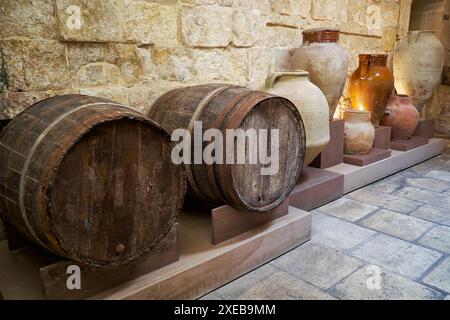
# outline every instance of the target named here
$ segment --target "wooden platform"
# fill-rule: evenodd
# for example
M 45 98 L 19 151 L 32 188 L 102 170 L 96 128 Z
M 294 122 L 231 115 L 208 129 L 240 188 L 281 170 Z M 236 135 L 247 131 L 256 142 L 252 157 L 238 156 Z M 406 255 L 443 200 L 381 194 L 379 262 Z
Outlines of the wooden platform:
M 371 164 L 367 166 L 363 167 L 356 166 L 344 163 L 327 169 L 329 171 L 344 175 L 344 185 L 343 192 L 347 193 L 397 172 L 433 157 L 441 154 L 446 144 L 446 140 L 443 139 L 431 138 L 428 144 L 408 151 L 400 151 L 392 150 L 391 157 Z
M 413 135 L 410 139 L 404 140 L 399 140 L 395 139 L 391 141 L 391 148 L 394 150 L 403 151 L 407 151 L 423 146 L 427 144 L 429 140 L 429 138 L 414 136 Z
M 179 216 L 179 227 L 180 259 L 178 261 L 92 297 L 94 299 L 192 299 L 197 298 L 231 281 L 310 239 L 311 227 L 311 214 L 289 206 L 289 213 L 275 220 L 264 225 L 253 229 L 239 236 L 215 246 L 211 242 L 211 217 L 200 212 L 185 212 Z M 6 250 L 0 254 L 0 289 L 6 299 L 43 299 L 44 297 L 38 272 L 31 266 L 38 264 L 46 265 L 48 261 L 42 261 L 42 253 L 35 247 L 29 247 L 25 249 L 15 251 L 14 255 Z M 24 263 L 24 257 L 36 261 Z M 24 250 L 37 250 L 34 254 Z
M 387 158 L 391 156 L 391 151 L 389 150 L 377 148 L 373 148 L 368 154 L 364 155 L 351 155 L 345 154 L 344 157 L 343 162 L 347 164 L 363 167 L 368 165 L 382 160 Z
M 343 195 L 344 178 L 342 174 L 338 174 L 327 170 L 318 169 L 313 167 L 307 167 L 302 169 L 301 175 L 297 184 L 294 188 L 289 197 L 289 205 L 302 210 L 309 211 L 314 209 L 339 198 Z

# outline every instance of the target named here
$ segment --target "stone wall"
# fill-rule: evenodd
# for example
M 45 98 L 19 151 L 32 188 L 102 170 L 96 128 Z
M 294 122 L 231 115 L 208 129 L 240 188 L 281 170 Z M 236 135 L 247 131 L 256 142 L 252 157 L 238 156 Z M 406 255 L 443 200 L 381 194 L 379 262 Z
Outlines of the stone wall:
M 0 93 L 0 118 L 10 118 L 35 101 L 60 93 L 78 93 L 106 97 L 140 110 L 147 108 L 157 96 L 170 89 L 181 86 L 212 82 L 234 83 L 256 88 L 262 87 L 268 72 L 284 68 L 289 63 L 290 51 L 302 43 L 301 31 L 313 27 L 325 26 L 340 27 L 342 31 L 341 42 L 350 56 L 349 74 L 356 68 L 358 53 L 392 52 L 396 39 L 408 31 L 411 0 L 152 0 L 140 1 L 122 0 L 2 0 L 0 4 Z M 349 104 L 345 98 L 342 103 Z

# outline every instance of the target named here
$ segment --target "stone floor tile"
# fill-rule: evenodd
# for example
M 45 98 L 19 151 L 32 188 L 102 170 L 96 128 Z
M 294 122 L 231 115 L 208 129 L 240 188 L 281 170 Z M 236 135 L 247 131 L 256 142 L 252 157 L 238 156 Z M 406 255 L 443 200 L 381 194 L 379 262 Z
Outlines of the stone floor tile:
M 360 267 L 363 263 L 357 259 L 346 255 L 339 251 L 324 245 L 310 242 L 291 251 L 288 255 L 284 255 L 271 262 L 275 266 L 322 289 L 327 289 Z
M 446 300 L 450 300 L 450 295 L 448 295 L 443 299 Z
M 312 223 L 312 241 L 324 244 L 337 249 L 347 250 L 352 248 L 367 240 L 376 234 L 376 232 L 337 218 L 329 216 L 325 216 Z
M 410 213 L 410 216 L 412 216 L 426 220 L 450 226 L 450 210 L 447 208 L 436 207 L 431 205 L 425 205 Z
M 424 175 L 430 172 L 431 171 L 442 168 L 444 169 L 446 168 L 450 168 L 450 162 L 442 156 L 438 156 L 438 157 L 433 158 L 421 163 L 414 166 L 409 169 L 413 171 Z
M 407 240 L 412 241 L 417 239 L 435 225 L 430 222 L 406 215 L 383 209 L 369 216 L 358 222 L 358 224 L 381 232 Z
M 391 193 L 401 188 L 402 188 L 402 184 L 396 183 L 389 181 L 383 180 L 379 180 L 381 181 L 376 182 L 365 187 L 367 189 L 373 190 L 384 193 Z
M 213 292 L 211 293 L 210 293 L 200 298 L 199 300 L 222 300 L 224 299 L 217 294 L 218 293 Z
M 372 190 L 364 189 L 360 189 L 346 195 L 346 197 L 369 204 L 381 207 L 389 210 L 396 211 L 402 213 L 409 213 L 417 208 L 422 205 L 422 203 L 408 199 L 400 198 L 392 195 L 379 192 Z
M 440 180 L 436 179 L 424 178 L 407 178 L 406 180 L 406 184 L 410 186 L 419 188 L 436 192 L 440 193 L 446 191 L 450 189 L 450 182 Z
M 358 220 L 372 212 L 378 209 L 378 207 L 356 201 L 349 199 L 341 198 L 317 209 L 318 210 L 325 213 L 350 221 L 354 221 Z
M 270 264 L 266 264 L 227 284 L 216 290 L 213 293 L 225 299 L 234 299 L 253 286 L 257 283 L 268 277 L 273 274 L 279 271 L 277 268 Z
M 399 185 L 405 185 L 407 177 L 408 178 L 417 178 L 422 177 L 422 174 L 418 173 L 414 171 L 410 168 L 399 172 L 380 180 L 380 182 L 388 182 L 393 183 Z
M 421 284 L 394 273 L 373 265 L 366 265 L 337 284 L 328 291 L 331 295 L 343 300 L 429 300 L 440 299 L 442 295 L 438 292 Z M 379 280 L 376 278 L 379 271 Z
M 428 177 L 445 181 L 450 182 L 450 170 L 433 170 L 424 175 L 427 177 Z
M 446 208 L 450 208 L 450 198 L 446 196 L 439 193 L 434 192 L 413 187 L 405 187 L 393 193 L 396 196 L 401 197 L 407 199 L 418 201 L 428 204 L 440 207 Z
M 423 282 L 427 284 L 432 285 L 450 294 L 450 257 L 448 257 L 440 263 L 430 274 L 424 278 Z
M 239 296 L 238 299 L 251 300 L 270 300 L 274 299 L 291 300 L 336 300 L 333 297 L 321 290 L 285 272 L 278 272 L 259 282 Z
M 366 243 L 352 251 L 352 255 L 368 262 L 379 265 L 386 269 L 394 271 L 412 279 L 416 279 L 432 266 L 434 263 L 440 259 L 442 255 L 438 252 L 401 240 L 385 235 L 379 234 Z
M 442 226 L 437 226 L 425 234 L 419 241 L 420 244 L 427 246 L 446 253 L 450 253 L 450 227 Z M 450 278 L 450 273 L 449 276 Z

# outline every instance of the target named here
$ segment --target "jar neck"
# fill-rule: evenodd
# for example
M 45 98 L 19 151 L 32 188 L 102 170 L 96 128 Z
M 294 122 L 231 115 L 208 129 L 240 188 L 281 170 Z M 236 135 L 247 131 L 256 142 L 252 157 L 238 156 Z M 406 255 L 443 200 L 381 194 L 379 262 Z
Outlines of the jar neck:
M 353 110 L 348 110 L 344 112 L 344 120 L 350 120 L 356 122 L 370 122 L 371 120 L 371 116 L 370 112 L 365 111 Z
M 335 43 L 339 42 L 339 31 L 335 30 L 325 30 L 321 31 L 305 31 L 301 34 L 303 34 L 303 42 L 306 43 Z
M 365 64 L 369 64 L 372 66 L 387 66 L 387 55 L 385 54 L 363 54 L 359 55 L 359 64 L 361 65 Z
M 407 95 L 400 94 L 396 94 L 392 96 L 394 97 L 393 98 L 400 102 L 401 103 L 406 104 L 410 104 L 411 102 L 410 97 Z

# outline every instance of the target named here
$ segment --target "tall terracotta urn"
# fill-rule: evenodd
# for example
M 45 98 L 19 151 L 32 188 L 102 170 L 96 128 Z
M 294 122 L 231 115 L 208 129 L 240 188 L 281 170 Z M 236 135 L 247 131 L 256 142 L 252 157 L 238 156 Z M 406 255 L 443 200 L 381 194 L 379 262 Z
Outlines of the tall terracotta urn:
M 321 89 L 326 97 L 329 108 L 329 119 L 332 119 L 344 89 L 348 70 L 348 57 L 346 51 L 339 44 L 339 29 L 317 28 L 303 31 L 303 43 L 299 48 L 294 50 L 292 61 L 292 68 L 309 71 L 310 81 Z
M 421 111 L 424 104 L 431 96 L 433 90 L 440 84 L 444 61 L 444 47 L 435 35 L 434 31 L 412 31 L 398 43 L 394 54 L 393 63 L 393 67 L 395 79 L 395 86 L 397 93 L 402 94 L 409 95 L 413 104 Z
M 368 154 L 372 150 L 375 137 L 375 129 L 371 122 L 371 113 L 364 110 L 346 110 L 344 113 L 345 126 L 344 127 L 344 154 L 363 155 Z
M 350 83 L 349 90 L 351 99 L 352 109 L 359 110 L 365 110 L 370 112 L 372 124 L 378 128 L 381 118 L 383 117 L 388 98 L 392 94 L 394 87 L 394 80 L 391 72 L 386 65 L 387 61 L 387 54 L 359 54 L 359 65 L 350 78 Z
M 381 122 L 382 125 L 391 127 L 392 138 L 396 139 L 405 140 L 411 137 L 419 122 L 419 113 L 415 106 L 413 105 L 409 96 L 405 95 L 401 95 L 397 94 L 390 97 L 387 104 L 384 117 Z
M 327 100 L 319 88 L 309 81 L 308 72 L 304 71 L 288 71 L 284 72 L 276 72 L 269 75 L 266 85 L 266 91 L 288 99 L 295 104 L 301 114 L 305 126 L 306 136 L 306 151 L 305 155 L 304 166 L 309 165 L 319 154 L 326 146 L 330 139 L 328 118 L 329 120 L 329 112 Z

